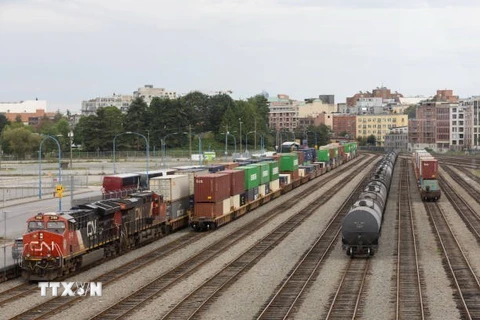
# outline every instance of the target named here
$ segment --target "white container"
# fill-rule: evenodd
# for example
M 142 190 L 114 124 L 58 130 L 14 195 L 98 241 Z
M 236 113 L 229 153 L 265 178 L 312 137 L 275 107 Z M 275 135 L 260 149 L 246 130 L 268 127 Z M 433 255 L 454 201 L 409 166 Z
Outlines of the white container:
M 259 190 L 258 192 L 259 196 L 260 196 L 264 197 L 266 194 L 266 188 L 264 183 L 263 185 L 259 185 L 258 190 Z
M 305 174 L 305 169 L 299 168 L 299 176 L 301 177 L 305 177 L 306 173 Z
M 189 196 L 189 183 L 187 175 L 169 175 L 171 176 L 157 177 L 150 179 L 150 190 L 151 190 L 159 194 L 163 195 L 164 201 L 168 202 L 172 202 Z
M 291 175 L 289 174 L 281 174 L 283 173 L 279 174 L 279 176 L 286 176 L 287 182 L 287 184 L 290 184 L 291 182 Z
M 280 189 L 280 186 L 279 179 L 277 179 L 272 181 L 271 182 L 270 180 L 269 185 L 271 192 L 274 192 Z
M 204 175 L 209 173 L 208 169 L 201 169 L 193 167 L 194 168 L 188 169 L 181 169 L 174 174 L 182 175 L 186 175 L 188 176 L 189 186 L 189 195 L 194 195 L 195 177 L 199 175 Z
M 223 214 L 226 214 L 230 212 L 231 211 L 230 202 L 230 198 L 228 198 L 222 201 L 223 203 Z
M 231 196 L 230 199 L 230 207 L 234 210 L 238 209 L 240 206 L 240 196 L 238 193 L 237 195 Z

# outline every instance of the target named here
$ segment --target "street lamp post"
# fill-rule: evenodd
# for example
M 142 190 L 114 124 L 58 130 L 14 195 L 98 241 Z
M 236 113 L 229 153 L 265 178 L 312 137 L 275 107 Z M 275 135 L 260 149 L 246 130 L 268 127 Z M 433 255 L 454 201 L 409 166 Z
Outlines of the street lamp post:
M 72 169 L 73 164 L 71 163 L 73 163 L 72 146 L 73 142 L 74 132 L 71 130 L 68 134 L 69 139 L 70 143 L 70 169 Z
M 126 132 L 120 133 L 116 135 L 115 136 L 113 140 L 113 152 L 114 170 L 114 174 L 116 174 L 116 146 L 115 142 L 117 137 L 124 134 L 133 134 L 137 135 L 141 137 L 145 140 L 146 146 L 146 174 L 148 178 L 149 164 L 149 142 L 145 135 L 135 132 L 128 131 Z M 147 178 L 147 190 L 149 187 L 149 182 Z
M 228 156 L 228 136 L 229 132 L 227 131 L 225 134 L 225 161 L 227 160 Z
M 248 153 L 248 145 L 247 147 L 248 143 L 248 134 L 255 133 L 255 131 L 251 131 L 247 133 L 246 136 L 246 140 L 245 147 L 246 145 L 245 153 Z
M 199 165 L 202 165 L 203 161 L 202 152 L 202 143 L 201 138 L 199 133 L 198 136 L 197 135 L 199 142 Z
M 161 139 L 162 149 L 162 166 L 165 168 L 166 149 L 166 138 L 169 136 L 174 135 L 179 133 L 176 132 L 174 133 L 172 133 L 168 134 Z
M 42 192 L 41 171 L 42 156 L 41 153 L 43 143 L 48 139 L 51 139 L 55 141 L 57 145 L 58 149 L 58 168 L 59 174 L 58 183 L 60 186 L 62 182 L 61 171 L 61 149 L 59 141 L 54 137 L 49 135 L 41 135 L 44 136 L 44 137 L 40 144 L 39 151 L 39 199 L 43 198 L 42 197 Z M 59 197 L 59 211 L 63 210 L 62 209 L 62 197 Z
M 240 126 L 239 135 L 240 136 L 239 143 L 240 148 L 239 149 L 240 153 L 242 153 L 242 130 L 241 132 L 242 128 L 242 123 L 241 118 L 239 118 L 239 122 Z

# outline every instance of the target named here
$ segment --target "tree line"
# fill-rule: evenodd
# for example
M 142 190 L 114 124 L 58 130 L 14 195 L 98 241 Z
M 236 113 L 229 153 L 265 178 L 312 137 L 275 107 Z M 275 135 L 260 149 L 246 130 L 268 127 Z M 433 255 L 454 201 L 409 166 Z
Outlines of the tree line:
M 244 100 L 233 100 L 229 95 L 221 94 L 211 96 L 198 92 L 193 92 L 176 99 L 154 97 L 149 105 L 141 98 L 134 99 L 125 114 L 115 106 L 98 108 L 95 114 L 82 117 L 73 129 L 73 144 L 81 147 L 81 151 L 112 151 L 115 137 L 115 150 L 145 150 L 145 139 L 138 135 L 143 135 L 149 142 L 150 149 L 160 149 L 164 138 L 168 135 L 168 147 L 188 149 L 190 140 L 193 148 L 197 148 L 199 139 L 219 146 L 224 143 L 226 131 L 235 136 L 237 144 L 244 145 L 246 133 L 256 131 L 257 135 L 254 141 L 254 134 L 248 135 L 248 141 L 252 146 L 255 141 L 258 147 L 262 136 L 265 141 L 265 146 L 272 150 L 279 141 L 292 140 L 287 133 L 271 131 L 268 126 L 269 101 L 262 95 L 257 95 Z M 24 125 L 19 118 L 11 124 L 4 116 L 0 115 L 0 125 L 3 154 L 10 154 L 22 159 L 37 152 L 44 135 L 54 136 L 59 142 L 63 153 L 69 151 L 70 141 L 68 134 L 70 130 L 68 119 L 71 112 L 67 111 L 66 117 L 57 112 L 54 119 L 44 118 L 35 126 Z M 328 144 L 330 131 L 325 125 L 297 128 L 294 134 L 297 139 L 307 139 L 310 146 Z M 56 143 L 47 138 L 41 151 L 57 151 Z M 127 137 L 119 134 L 126 132 L 138 133 Z M 235 141 L 229 137 L 227 141 L 231 146 Z

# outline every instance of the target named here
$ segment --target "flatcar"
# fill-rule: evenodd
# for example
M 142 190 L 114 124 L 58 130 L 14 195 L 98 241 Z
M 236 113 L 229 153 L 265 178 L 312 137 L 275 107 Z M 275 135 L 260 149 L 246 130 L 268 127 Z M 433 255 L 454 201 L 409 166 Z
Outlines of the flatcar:
M 438 162 L 428 151 L 421 149 L 423 150 L 415 150 L 412 156 L 412 161 L 417 182 L 420 194 L 422 201 L 438 201 L 441 197 L 441 190 L 439 186 L 438 179 Z
M 359 256 L 372 256 L 378 247 L 378 243 L 382 223 L 383 215 L 386 205 L 397 155 L 397 151 L 392 151 L 386 155 L 377 166 L 374 172 L 366 186 L 356 202 L 352 206 L 344 218 L 342 224 L 342 247 L 350 257 Z

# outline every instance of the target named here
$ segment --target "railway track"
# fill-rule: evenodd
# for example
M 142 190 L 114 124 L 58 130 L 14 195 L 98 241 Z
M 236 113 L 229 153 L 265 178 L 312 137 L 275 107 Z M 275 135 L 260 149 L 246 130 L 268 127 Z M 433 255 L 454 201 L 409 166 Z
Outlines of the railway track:
M 343 218 L 358 197 L 366 182 L 366 177 L 355 187 L 354 193 L 353 191 L 332 218 L 321 234 L 310 248 L 303 256 L 286 278 L 266 304 L 259 314 L 257 319 L 285 319 L 293 315 L 296 305 L 301 304 L 303 294 L 312 280 L 319 271 L 328 255 L 331 251 L 336 243 L 340 232 Z
M 103 287 L 137 270 L 166 257 L 182 249 L 187 245 L 197 241 L 201 236 L 200 234 L 188 233 L 188 234 L 162 247 L 161 249 L 150 252 L 136 259 L 100 276 L 92 280 L 92 282 L 102 282 Z M 67 307 L 72 305 L 83 297 L 77 296 L 70 297 L 58 296 L 13 317 L 12 319 L 35 319 L 52 315 L 57 312 L 63 311 Z M 38 294 L 38 291 L 32 290 L 34 292 Z
M 9 302 L 14 301 L 18 299 L 26 296 L 32 293 L 38 286 L 27 283 L 23 283 L 4 291 L 0 293 L 0 306 L 1 306 Z
M 264 237 L 243 254 L 225 267 L 209 280 L 204 283 L 198 288 L 173 307 L 168 313 L 161 317 L 161 319 L 187 319 L 198 318 L 217 296 L 243 275 L 247 271 L 283 240 L 304 221 L 323 205 L 343 187 L 337 185 L 323 196 L 312 203 Z
M 464 222 L 468 228 L 474 235 L 480 244 L 480 218 L 474 209 L 463 198 L 458 195 L 450 184 L 445 179 L 440 176 L 439 179 L 440 186 L 443 192 L 461 218 Z M 471 188 L 468 188 L 465 181 L 455 173 L 452 169 L 448 168 L 446 171 L 444 167 L 445 171 L 454 178 L 456 182 L 460 184 L 468 193 L 478 201 L 476 197 L 474 192 L 479 193 Z M 476 196 L 480 198 L 480 193 Z
M 410 196 L 410 172 L 407 159 L 401 159 L 401 166 L 400 181 L 398 189 L 400 192 L 397 204 L 397 220 L 398 226 L 397 249 L 396 302 L 395 319 L 425 319 L 428 311 L 423 299 L 421 275 L 418 258 L 417 243 L 415 235 L 415 226 L 412 206 Z
M 22 313 L 16 316 L 14 319 L 32 319 L 42 317 L 50 316 L 56 313 L 60 312 L 73 305 L 80 297 L 59 297 L 49 300 L 44 303 Z M 242 232 L 248 234 L 259 228 L 270 220 L 272 216 L 283 210 L 287 210 L 300 202 L 304 198 L 298 197 L 297 199 L 278 205 L 267 213 L 253 222 L 250 227 L 246 226 L 241 230 L 228 235 L 210 247 L 219 247 L 222 243 L 226 243 L 232 239 L 240 239 Z M 137 259 L 135 268 L 130 269 L 125 266 L 116 269 L 91 281 L 102 282 L 104 287 L 120 279 L 124 276 L 155 261 L 159 261 L 160 257 L 142 263 L 141 259 Z M 353 169 L 364 164 L 368 159 L 367 160 L 359 161 L 352 166 L 345 167 L 316 183 L 310 188 L 305 191 L 305 196 L 316 191 L 315 185 L 319 187 L 325 183 L 334 179 L 348 170 Z M 179 239 L 183 242 L 173 251 L 169 251 L 170 255 L 205 235 L 200 233 L 192 233 L 187 234 L 187 237 L 194 237 L 194 240 L 188 241 L 185 238 Z M 109 312 L 101 313 L 95 317 L 103 319 L 108 317 L 115 318 L 119 317 L 115 315 L 109 315 Z M 152 254 L 156 252 L 163 255 L 167 251 L 163 248 L 146 254 L 145 256 L 151 258 Z M 209 250 L 196 255 L 198 263 L 204 264 L 207 260 L 201 262 L 200 258 Z M 186 263 L 195 259 L 194 258 L 188 259 Z M 108 310 L 113 310 L 117 307 L 114 306 Z M 128 313 L 134 309 L 126 310 Z M 144 287 L 143 290 L 150 290 Z M 123 308 L 124 312 L 126 307 L 118 307 Z M 145 299 L 142 304 L 149 299 Z M 363 158 L 356 158 L 359 160 Z
M 445 215 L 437 203 L 426 203 L 424 204 L 444 256 L 444 267 L 451 280 L 460 313 L 464 319 L 480 319 L 480 283 L 466 256 L 457 239 L 447 222 Z
M 341 280 L 341 282 L 333 298 L 325 319 L 337 319 L 341 320 L 348 319 L 355 319 L 358 315 L 361 297 L 366 281 L 367 274 L 369 269 L 370 259 L 359 259 L 351 258 Z
M 436 154 L 435 157 L 439 162 L 440 164 L 449 165 L 454 165 L 452 166 L 474 169 L 479 169 L 480 167 L 480 158 L 472 157 L 464 157 L 444 156 Z
M 478 202 L 480 202 L 480 192 L 474 188 L 461 176 L 450 167 L 448 166 L 443 166 L 442 168 L 448 175 L 452 177 L 454 181 L 458 184 L 471 196 Z M 447 185 L 448 189 L 451 190 L 452 188 L 450 184 L 440 177 L 440 182 Z M 462 170 L 462 172 L 468 172 L 467 168 Z M 480 180 L 477 176 L 476 179 Z M 473 177 L 474 175 L 470 173 Z

